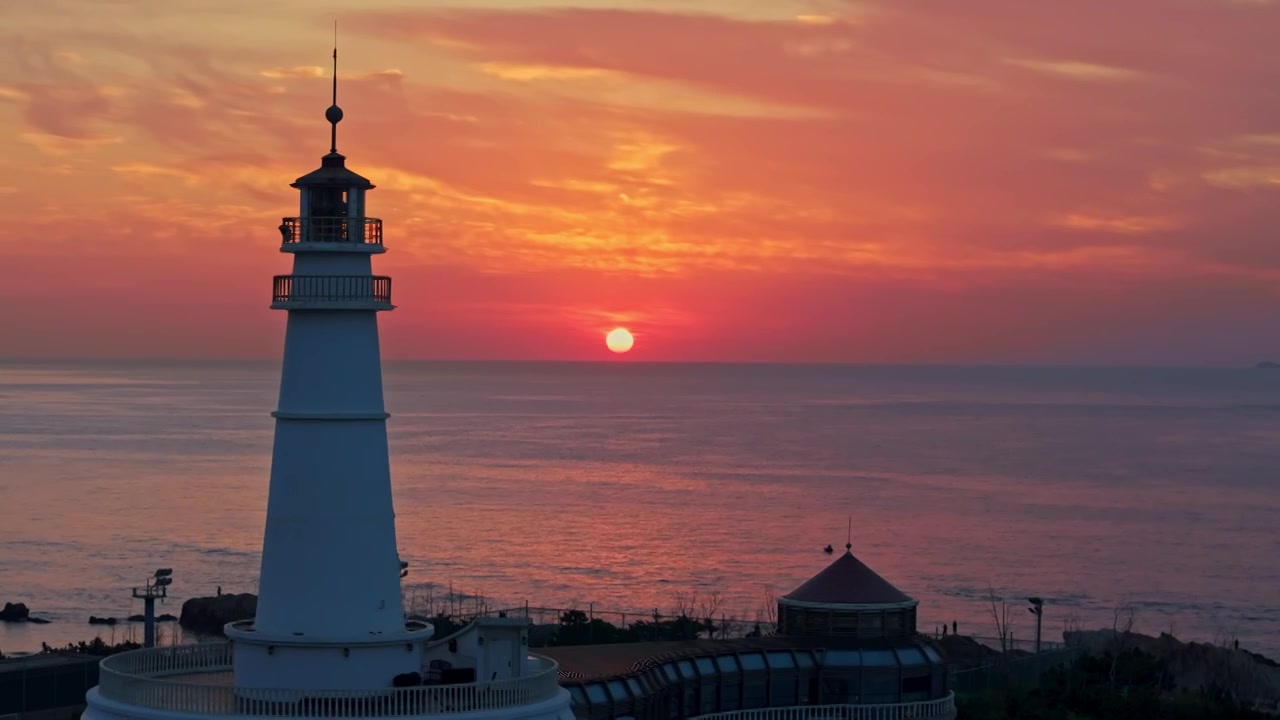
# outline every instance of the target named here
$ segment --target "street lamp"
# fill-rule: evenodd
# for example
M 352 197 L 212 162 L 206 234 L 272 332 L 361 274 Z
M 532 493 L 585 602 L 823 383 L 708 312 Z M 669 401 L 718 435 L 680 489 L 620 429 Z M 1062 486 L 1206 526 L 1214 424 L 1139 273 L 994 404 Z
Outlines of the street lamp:
M 167 597 L 167 588 L 173 581 L 172 568 L 163 568 L 155 571 L 154 575 L 147 580 L 147 584 L 142 587 L 134 587 L 132 591 L 133 597 L 144 601 L 144 647 L 155 647 L 155 599 Z
M 1028 609 L 1030 613 L 1036 616 L 1036 629 L 1035 652 L 1039 654 L 1041 645 L 1041 634 L 1043 611 L 1044 601 L 1038 597 L 1031 597 L 1027 600 L 1032 605 Z

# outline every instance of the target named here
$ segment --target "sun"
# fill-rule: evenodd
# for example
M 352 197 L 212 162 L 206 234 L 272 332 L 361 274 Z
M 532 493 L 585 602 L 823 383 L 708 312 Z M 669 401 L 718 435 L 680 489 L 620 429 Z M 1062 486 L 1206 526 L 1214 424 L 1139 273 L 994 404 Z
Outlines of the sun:
M 607 348 L 614 353 L 625 353 L 631 350 L 634 344 L 634 338 L 630 331 L 625 328 L 618 327 L 614 329 L 607 334 L 605 340 Z

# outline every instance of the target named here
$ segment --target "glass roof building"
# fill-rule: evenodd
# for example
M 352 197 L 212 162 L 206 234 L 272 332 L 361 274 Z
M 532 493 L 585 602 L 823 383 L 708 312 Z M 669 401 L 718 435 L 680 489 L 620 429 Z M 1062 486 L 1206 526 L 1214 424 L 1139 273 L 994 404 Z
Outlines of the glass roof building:
M 864 718 L 955 718 L 955 709 L 944 657 L 929 639 L 916 631 L 916 601 L 892 586 L 848 551 L 827 568 L 778 601 L 778 633 L 769 636 L 736 640 L 704 640 L 545 648 L 545 652 L 562 664 L 562 684 L 570 690 L 575 715 L 586 720 L 670 720 L 733 713 L 722 720 L 743 720 L 742 711 L 751 711 L 752 720 L 769 720 L 770 711 L 818 706 L 832 709 L 832 716 L 853 720 Z

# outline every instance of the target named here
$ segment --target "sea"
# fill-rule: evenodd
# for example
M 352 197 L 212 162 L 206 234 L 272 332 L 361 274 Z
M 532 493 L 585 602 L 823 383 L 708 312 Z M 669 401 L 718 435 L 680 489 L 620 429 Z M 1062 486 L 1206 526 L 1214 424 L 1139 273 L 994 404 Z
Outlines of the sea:
M 996 635 L 992 597 L 1008 606 L 1016 639 L 1035 635 L 1027 597 L 1044 598 L 1043 637 L 1059 641 L 1064 627 L 1109 628 L 1131 616 L 1137 631 L 1240 646 L 1280 657 L 1280 370 L 1232 369 L 577 363 L 387 362 L 384 371 L 399 545 L 410 566 L 405 595 L 417 605 L 524 606 L 590 610 L 601 618 L 714 604 L 718 614 L 747 620 L 767 618 L 769 603 L 818 572 L 850 543 L 856 556 L 918 601 L 921 630 L 955 622 L 961 634 Z M 89 626 L 90 615 L 124 617 L 142 610 L 130 593 L 158 568 L 173 568 L 172 592 L 158 611 L 177 614 L 188 597 L 256 590 L 279 374 L 279 362 L 118 362 L 0 363 L 0 602 L 22 602 L 50 624 L 0 623 L 0 652 L 11 653 L 94 638 L 118 641 L 141 634 L 136 624 Z

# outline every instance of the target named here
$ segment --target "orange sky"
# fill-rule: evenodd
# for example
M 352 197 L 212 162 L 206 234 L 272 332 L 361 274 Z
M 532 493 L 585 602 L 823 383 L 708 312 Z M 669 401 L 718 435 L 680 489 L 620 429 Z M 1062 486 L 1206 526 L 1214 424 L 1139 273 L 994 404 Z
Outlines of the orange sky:
M 634 359 L 895 362 L 1079 362 L 1248 363 L 1280 354 L 1280 53 L 1280 2 L 1265 0 L 474 0 L 417 4 L 430 9 L 403 12 L 400 0 L 362 0 L 358 15 L 332 0 L 45 0 L 0 5 L 0 210 L 0 356 L 275 357 L 281 349 L 283 313 L 268 311 L 271 275 L 288 271 L 290 257 L 277 253 L 279 217 L 297 214 L 292 179 L 316 167 L 327 146 L 328 63 L 333 18 L 341 24 L 341 147 L 351 167 L 376 182 L 369 213 L 384 219 L 389 252 L 374 262 L 395 280 L 396 312 L 382 315 L 386 355 L 410 358 L 592 359 L 605 357 L 603 333 L 620 323 L 636 332 Z

